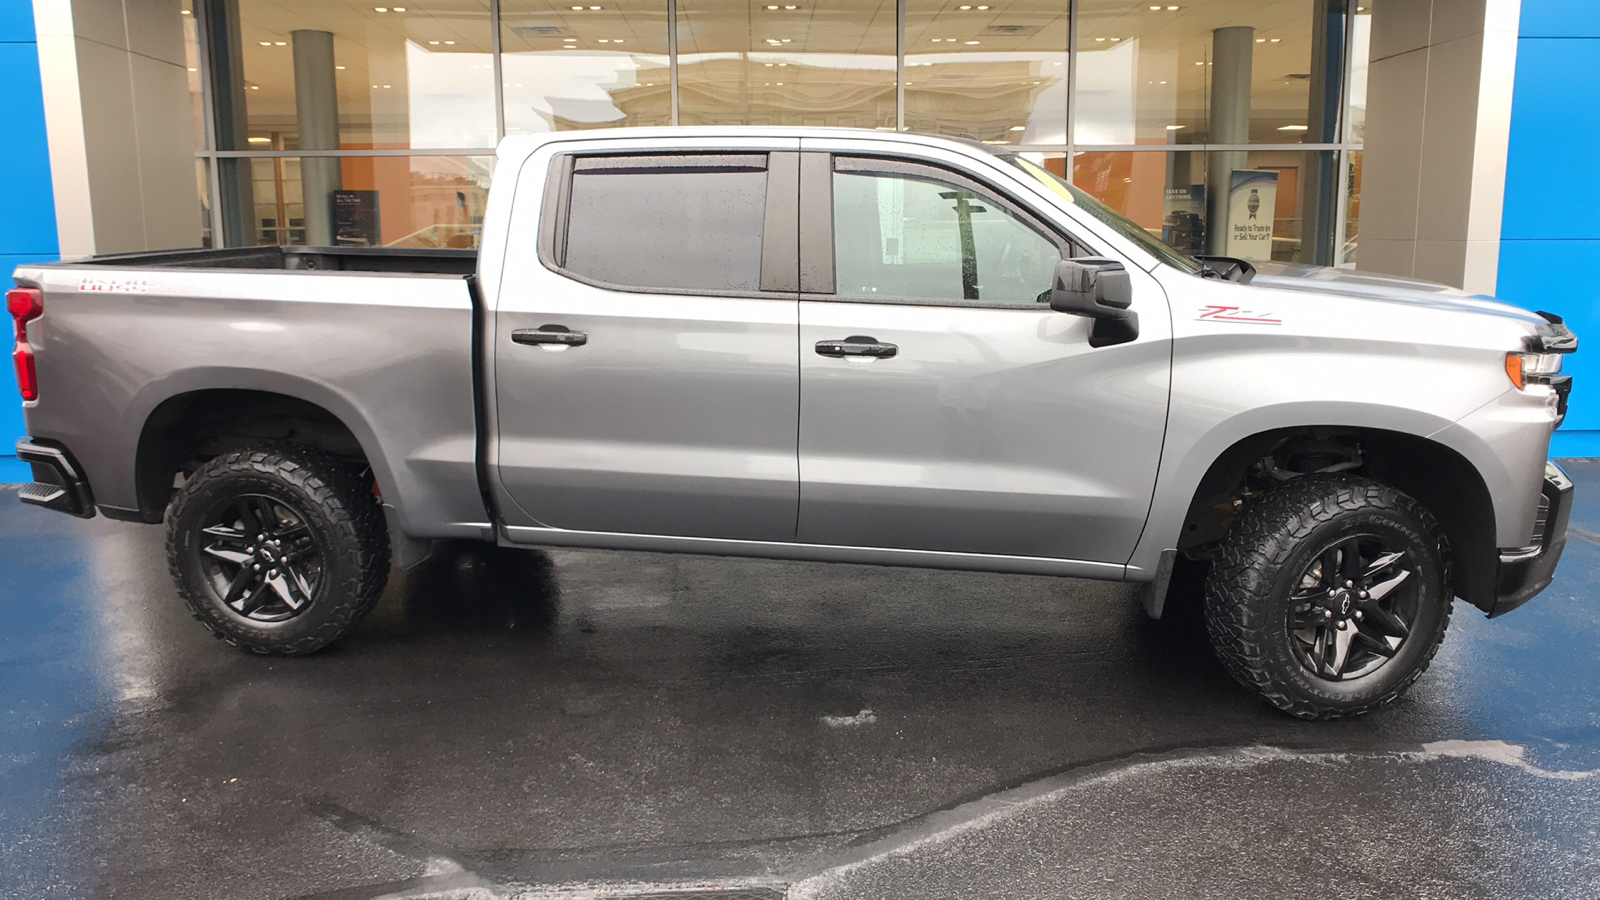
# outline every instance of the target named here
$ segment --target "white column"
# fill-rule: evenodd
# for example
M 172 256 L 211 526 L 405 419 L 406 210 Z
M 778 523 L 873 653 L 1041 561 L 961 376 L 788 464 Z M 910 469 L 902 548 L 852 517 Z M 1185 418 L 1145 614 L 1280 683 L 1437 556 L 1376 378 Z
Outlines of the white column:
M 340 150 L 339 122 L 333 37 L 331 32 L 315 30 L 297 30 L 290 33 L 293 46 L 294 81 L 299 147 L 303 150 Z M 331 202 L 333 192 L 342 189 L 341 159 L 333 157 L 304 157 L 300 164 L 304 214 L 307 245 L 328 246 L 334 243 Z
M 1213 60 L 1211 80 L 1209 144 L 1248 144 L 1253 70 L 1254 28 L 1246 26 L 1232 26 L 1213 30 Z M 1220 255 L 1226 253 L 1229 200 L 1233 170 L 1246 168 L 1248 157 L 1246 151 L 1219 151 L 1208 154 L 1206 248 L 1209 254 Z

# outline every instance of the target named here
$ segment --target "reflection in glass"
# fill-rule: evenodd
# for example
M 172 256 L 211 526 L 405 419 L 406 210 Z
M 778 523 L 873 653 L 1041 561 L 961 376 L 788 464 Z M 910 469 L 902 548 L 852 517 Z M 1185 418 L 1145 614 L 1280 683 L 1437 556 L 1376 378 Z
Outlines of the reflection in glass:
M 800 4 L 773 4 L 735 0 L 679 0 L 677 7 L 679 66 L 679 124 L 808 125 L 894 129 L 897 119 L 895 72 L 897 19 L 895 3 L 830 0 Z
M 1357 256 L 1362 176 L 1362 151 L 1357 150 L 1347 153 L 1347 184 L 1344 213 L 1345 217 L 1345 231 L 1342 245 L 1337 252 L 1335 265 L 1353 269 L 1357 263 Z
M 1364 141 L 1372 15 L 1372 9 L 1376 0 L 1362 0 L 1354 16 L 1351 34 L 1351 65 L 1349 75 L 1347 115 L 1347 140 L 1360 147 Z
M 911 131 L 969 135 L 993 144 L 1066 144 L 1069 5 L 1059 0 L 1022 0 L 1002 5 L 954 5 L 933 0 L 907 0 L 906 15 L 905 123 Z
M 671 125 L 671 108 L 667 5 L 659 0 L 629 0 L 573 8 L 574 4 L 518 0 L 503 0 L 501 8 L 502 69 L 507 135 L 628 126 Z
M 1236 195 L 1220 206 L 1229 218 L 1219 236 L 1261 224 L 1270 228 L 1258 243 L 1242 246 L 1212 236 L 1213 213 L 1208 212 L 1208 169 L 1225 162 L 1225 154 L 1193 151 L 1151 152 L 1083 151 L 1073 159 L 1073 183 L 1175 248 L 1191 254 L 1209 253 L 1288 262 L 1314 262 L 1315 248 L 1305 240 L 1305 221 L 1332 208 L 1336 198 L 1308 189 L 1308 173 L 1334 165 L 1333 151 L 1252 151 L 1246 154 L 1245 166 L 1230 173 Z
M 1314 97 L 1337 96 L 1342 59 L 1343 18 L 1347 0 L 1275 0 L 1271 3 L 1154 6 L 1122 0 L 1080 0 L 1074 141 L 1078 144 L 1298 143 L 1333 139 L 1320 136 L 1335 121 L 1336 103 L 1324 115 Z M 1218 127 L 1231 131 L 1226 119 L 1237 102 L 1240 116 L 1238 133 L 1221 134 Z
M 414 157 L 381 156 L 336 158 L 343 186 L 330 200 L 327 214 L 332 224 L 333 245 L 420 248 L 475 248 L 478 244 L 493 162 L 493 157 L 418 156 Z M 302 174 L 303 159 L 294 157 L 249 159 L 255 216 L 243 224 L 248 230 L 251 245 L 303 245 L 308 243 Z
M 483 0 L 431 0 L 414 8 L 326 2 L 322 0 L 242 0 L 211 4 L 207 23 L 220 150 L 244 150 L 280 146 L 290 149 L 332 149 L 493 147 L 497 139 L 489 7 Z M 309 121 L 330 115 L 338 123 L 332 146 L 313 145 L 301 134 Z

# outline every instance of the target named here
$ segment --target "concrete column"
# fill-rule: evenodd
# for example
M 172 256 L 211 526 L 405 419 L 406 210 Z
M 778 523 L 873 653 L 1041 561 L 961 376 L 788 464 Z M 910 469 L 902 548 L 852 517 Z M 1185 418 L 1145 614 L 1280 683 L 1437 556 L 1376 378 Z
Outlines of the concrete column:
M 1246 26 L 1232 26 L 1214 30 L 1210 101 L 1209 144 L 1243 144 L 1248 142 L 1253 68 L 1254 28 Z M 1208 155 L 1206 249 L 1209 254 L 1225 254 L 1227 242 L 1227 224 L 1232 171 L 1246 167 L 1248 159 L 1246 151 L 1218 151 Z
M 1520 0 L 1386 0 L 1374 6 L 1369 68 L 1361 221 L 1356 260 L 1359 269 L 1421 278 L 1492 294 L 1497 284 L 1500 234 L 1520 10 Z
M 303 150 L 338 150 L 341 146 L 340 138 L 333 36 L 331 32 L 316 30 L 296 30 L 291 33 L 299 146 Z M 301 160 L 301 178 L 307 243 L 312 246 L 328 246 L 334 243 L 331 199 L 334 192 L 342 189 L 341 159 L 333 157 L 308 157 Z

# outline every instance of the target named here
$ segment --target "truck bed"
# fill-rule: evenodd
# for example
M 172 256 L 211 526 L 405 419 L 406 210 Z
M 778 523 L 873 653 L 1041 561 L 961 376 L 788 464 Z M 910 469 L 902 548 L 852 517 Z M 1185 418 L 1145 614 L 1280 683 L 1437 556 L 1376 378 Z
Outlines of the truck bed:
M 467 249 L 407 249 L 372 247 L 327 247 L 263 246 L 225 249 L 190 249 L 118 254 L 68 261 L 67 265 L 88 265 L 112 268 L 151 268 L 344 271 L 451 275 L 466 276 L 476 271 L 477 250 Z

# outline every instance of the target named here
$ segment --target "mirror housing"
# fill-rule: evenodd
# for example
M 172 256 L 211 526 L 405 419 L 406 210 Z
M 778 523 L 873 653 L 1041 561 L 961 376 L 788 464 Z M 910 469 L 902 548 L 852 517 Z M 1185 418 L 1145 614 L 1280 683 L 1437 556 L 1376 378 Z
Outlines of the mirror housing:
M 1095 320 L 1089 341 L 1092 348 L 1129 342 L 1138 336 L 1138 317 L 1130 308 L 1132 301 L 1131 279 L 1123 265 L 1115 260 L 1090 257 L 1063 260 L 1058 263 L 1049 299 L 1051 309 L 1058 312 L 1088 317 Z

